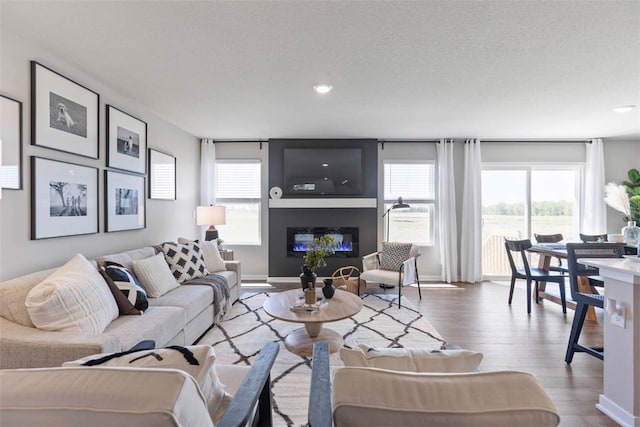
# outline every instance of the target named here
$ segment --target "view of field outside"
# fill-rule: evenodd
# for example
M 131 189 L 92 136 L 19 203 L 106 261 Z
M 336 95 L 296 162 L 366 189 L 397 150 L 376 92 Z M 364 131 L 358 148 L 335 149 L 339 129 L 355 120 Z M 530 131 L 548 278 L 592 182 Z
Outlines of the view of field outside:
M 578 198 L 579 172 L 577 168 L 570 167 L 562 169 L 516 168 L 508 170 L 482 170 L 483 240 L 482 244 L 483 258 L 483 276 L 510 276 L 510 270 L 504 246 L 504 238 L 517 239 L 530 239 L 535 243 L 534 234 L 551 234 L 562 233 L 565 241 L 577 241 L 579 230 L 579 207 Z M 536 266 L 538 258 L 533 258 L 530 262 Z
M 422 204 L 412 203 L 410 209 L 400 209 L 389 211 L 389 237 L 388 241 L 405 242 L 410 242 L 426 246 L 433 245 L 434 208 L 434 204 Z M 385 211 L 393 204 L 389 203 L 384 206 Z M 385 216 L 385 228 L 387 218 Z

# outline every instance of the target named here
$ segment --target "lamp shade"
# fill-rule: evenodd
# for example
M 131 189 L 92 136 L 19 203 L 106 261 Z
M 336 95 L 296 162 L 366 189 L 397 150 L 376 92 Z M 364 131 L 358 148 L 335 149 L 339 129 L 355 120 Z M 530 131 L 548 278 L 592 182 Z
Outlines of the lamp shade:
M 410 208 L 410 205 L 404 202 L 402 197 L 398 197 L 397 201 L 392 205 L 391 209 L 403 209 Z
M 226 224 L 226 210 L 224 206 L 198 206 L 196 209 L 196 221 L 197 225 L 222 225 Z

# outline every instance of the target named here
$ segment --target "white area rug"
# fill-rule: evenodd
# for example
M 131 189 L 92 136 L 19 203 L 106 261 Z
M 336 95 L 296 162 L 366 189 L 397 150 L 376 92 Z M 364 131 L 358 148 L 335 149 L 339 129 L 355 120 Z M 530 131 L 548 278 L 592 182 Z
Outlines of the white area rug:
M 267 292 L 246 295 L 234 305 L 225 320 L 206 334 L 198 343 L 214 345 L 217 357 L 216 363 L 227 364 L 250 364 L 263 345 L 268 342 L 276 341 L 280 343 L 280 350 L 271 373 L 273 400 L 273 411 L 274 425 L 283 426 L 301 426 L 306 424 L 311 366 L 311 359 L 290 353 L 284 346 L 284 338 L 292 331 L 303 325 L 273 319 L 262 310 L 263 302 L 270 296 Z M 380 347 L 440 348 L 440 343 L 428 335 L 440 336 L 424 317 L 414 309 L 410 302 L 404 297 L 402 309 L 397 308 L 396 297 L 386 294 L 378 295 L 368 294 L 363 299 L 364 309 L 354 317 L 324 325 L 343 335 L 346 343 L 361 342 Z M 332 369 L 343 365 L 337 352 L 331 355 Z

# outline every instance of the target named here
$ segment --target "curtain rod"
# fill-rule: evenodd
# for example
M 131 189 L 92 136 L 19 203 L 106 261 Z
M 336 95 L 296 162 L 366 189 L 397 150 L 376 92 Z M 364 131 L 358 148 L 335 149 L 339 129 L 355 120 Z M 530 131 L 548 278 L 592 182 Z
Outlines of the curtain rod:
M 552 143 L 572 144 L 577 143 L 592 143 L 592 141 L 587 139 L 561 139 L 539 140 L 507 139 L 501 139 L 487 140 L 479 139 L 480 143 L 537 143 L 535 144 Z

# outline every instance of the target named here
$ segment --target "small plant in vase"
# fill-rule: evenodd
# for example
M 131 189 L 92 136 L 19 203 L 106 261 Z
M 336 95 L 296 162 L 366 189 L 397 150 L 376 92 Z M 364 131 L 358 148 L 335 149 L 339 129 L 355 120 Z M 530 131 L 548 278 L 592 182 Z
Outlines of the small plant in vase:
M 330 235 L 324 235 L 314 239 L 312 244 L 308 246 L 305 254 L 303 258 L 304 263 L 300 277 L 303 290 L 307 288 L 310 282 L 314 287 L 315 285 L 316 275 L 314 271 L 327 265 L 325 258 L 333 254 L 337 243 L 335 237 Z
M 605 202 L 611 207 L 623 214 L 623 219 L 627 224 L 622 230 L 623 238 L 624 242 L 630 244 L 637 244 L 640 239 L 640 229 L 637 225 L 637 221 L 640 221 L 640 172 L 636 169 L 631 169 L 628 173 L 630 181 L 624 181 L 622 185 L 612 183 L 608 183 L 605 188 L 606 197 Z

